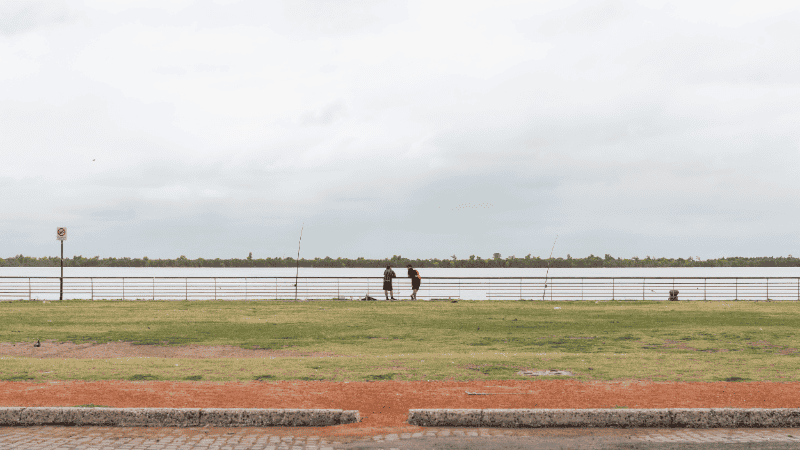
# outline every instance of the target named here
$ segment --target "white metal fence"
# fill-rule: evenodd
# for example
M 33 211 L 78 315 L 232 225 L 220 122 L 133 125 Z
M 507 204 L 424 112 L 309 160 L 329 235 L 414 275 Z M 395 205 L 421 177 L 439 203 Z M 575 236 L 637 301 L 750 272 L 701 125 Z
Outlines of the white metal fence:
M 422 300 L 440 299 L 491 300 L 541 300 L 564 301 L 589 300 L 667 300 L 671 289 L 679 290 L 679 300 L 800 300 L 800 277 L 506 277 L 428 277 L 423 279 L 418 298 Z M 382 277 L 298 277 L 295 287 L 295 277 L 63 277 L 63 299 L 177 300 L 280 300 L 291 299 L 310 300 L 332 299 L 357 300 L 368 296 L 383 300 Z M 0 300 L 57 300 L 60 296 L 60 277 L 22 277 L 0 276 Z M 395 298 L 408 298 L 411 293 L 410 278 L 396 278 L 393 283 Z

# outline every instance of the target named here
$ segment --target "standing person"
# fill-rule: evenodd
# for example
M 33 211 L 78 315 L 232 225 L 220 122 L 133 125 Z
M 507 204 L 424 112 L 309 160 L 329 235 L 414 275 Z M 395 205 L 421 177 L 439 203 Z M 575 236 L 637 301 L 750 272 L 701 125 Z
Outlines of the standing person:
M 392 269 L 390 265 L 387 265 L 386 269 L 384 273 L 383 289 L 385 292 L 387 302 L 389 300 L 389 296 L 391 293 L 391 300 L 396 300 L 393 296 L 392 278 L 395 278 L 396 276 L 395 272 Z
M 416 295 L 421 283 L 421 278 L 418 271 L 414 269 L 411 264 L 407 264 L 408 272 L 408 277 L 411 278 L 412 286 L 413 293 L 410 300 L 416 300 Z

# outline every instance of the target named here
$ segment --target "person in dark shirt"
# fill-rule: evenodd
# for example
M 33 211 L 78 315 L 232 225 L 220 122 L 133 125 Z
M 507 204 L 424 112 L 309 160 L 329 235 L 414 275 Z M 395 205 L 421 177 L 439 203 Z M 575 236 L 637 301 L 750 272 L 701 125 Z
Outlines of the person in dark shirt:
M 417 291 L 420 287 L 421 282 L 421 278 L 418 271 L 414 269 L 411 264 L 407 264 L 408 272 L 408 277 L 411 278 L 412 286 L 413 294 L 412 292 L 411 300 L 416 300 Z
M 396 300 L 393 296 L 392 278 L 395 278 L 396 276 L 395 272 L 392 270 L 391 266 L 387 266 L 384 272 L 383 290 L 385 291 L 386 299 L 388 302 L 390 293 L 391 295 L 391 300 Z

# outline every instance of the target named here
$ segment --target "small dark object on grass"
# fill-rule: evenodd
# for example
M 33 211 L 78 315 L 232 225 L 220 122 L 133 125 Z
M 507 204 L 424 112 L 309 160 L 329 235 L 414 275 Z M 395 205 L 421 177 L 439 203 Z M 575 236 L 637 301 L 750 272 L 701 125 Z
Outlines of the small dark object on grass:
M 37 342 L 34 345 L 34 347 L 41 347 L 40 341 L 37 338 Z
M 451 303 L 457 303 L 457 300 L 452 300 Z
M 361 301 L 376 301 L 376 299 L 368 295 L 361 299 Z
M 723 381 L 728 382 L 735 382 L 746 381 L 746 379 L 745 378 L 737 377 L 733 376 L 735 377 L 729 377 L 724 379 Z
M 669 291 L 669 301 L 678 301 L 678 295 L 679 291 L 674 289 L 673 289 Z

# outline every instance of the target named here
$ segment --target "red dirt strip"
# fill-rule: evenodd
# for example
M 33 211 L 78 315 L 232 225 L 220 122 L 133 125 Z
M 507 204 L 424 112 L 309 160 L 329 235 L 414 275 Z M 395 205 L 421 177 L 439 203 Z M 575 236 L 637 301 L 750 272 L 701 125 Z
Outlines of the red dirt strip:
M 20 382 L 0 382 L 0 406 L 12 407 L 99 405 L 126 408 L 321 408 L 359 410 L 362 419 L 361 423 L 306 430 L 316 435 L 327 436 L 409 431 L 421 429 L 406 423 L 409 409 L 432 408 L 475 409 L 504 408 L 576 409 L 625 407 L 632 408 L 800 408 L 800 382 L 775 383 L 771 382 L 646 382 L 634 381 L 612 382 L 583 382 L 567 380 L 503 380 L 483 381 L 408 381 L 348 382 L 301 381 L 212 383 L 202 382 L 61 381 L 42 383 Z

